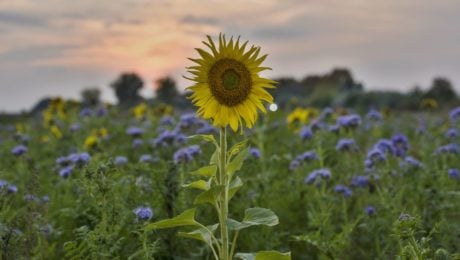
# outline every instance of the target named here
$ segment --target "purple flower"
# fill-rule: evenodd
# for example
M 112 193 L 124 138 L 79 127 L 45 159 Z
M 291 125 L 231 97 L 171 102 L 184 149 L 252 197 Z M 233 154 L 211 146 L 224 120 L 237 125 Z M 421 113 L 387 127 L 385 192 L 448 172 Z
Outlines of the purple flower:
M 24 154 L 27 153 L 28 149 L 26 146 L 22 145 L 19 145 L 15 146 L 15 147 L 11 149 L 11 153 L 16 156 L 19 156 Z
M 34 195 L 30 194 L 26 194 L 25 196 L 24 194 L 24 200 L 26 201 L 30 201 L 28 202 L 32 201 L 36 202 L 40 200 Z
M 299 134 L 302 140 L 309 139 L 311 139 L 313 137 L 313 133 L 310 127 L 306 126 L 302 128 Z
M 394 150 L 393 143 L 391 140 L 387 139 L 380 139 L 374 146 L 374 148 L 378 149 L 385 153 L 387 153 L 394 154 Z
M 144 133 L 144 129 L 139 127 L 134 126 L 130 126 L 132 127 L 129 127 L 126 131 L 127 134 L 131 136 L 137 137 L 142 135 Z
M 142 207 L 142 206 L 133 210 L 133 212 L 139 220 L 144 220 L 142 221 L 149 220 L 153 217 L 153 210 L 149 207 Z
M 372 216 L 376 214 L 376 211 L 374 207 L 370 205 L 366 207 L 364 211 L 365 211 L 365 212 L 368 216 Z
M 175 152 L 173 157 L 174 161 L 176 164 L 181 163 L 187 163 L 193 160 L 194 156 L 195 156 L 201 152 L 200 146 L 194 145 L 192 146 L 191 146 L 183 148 L 180 149 Z
M 452 179 L 459 180 L 460 178 L 460 171 L 457 169 L 449 169 L 448 172 L 449 177 Z
M 367 159 L 371 161 L 374 165 L 376 163 L 385 161 L 386 157 L 385 158 L 385 153 L 381 150 L 376 148 L 372 148 L 367 154 Z
M 169 125 L 173 125 L 175 122 L 174 118 L 170 116 L 163 116 L 160 120 L 160 125 L 164 125 L 162 126 Z
M 361 187 L 363 188 L 368 186 L 369 181 L 369 177 L 367 176 L 355 176 L 352 178 L 351 185 L 353 187 Z
M 459 131 L 455 128 L 451 128 L 447 130 L 444 135 L 447 138 L 455 138 L 459 136 Z
M 43 203 L 47 203 L 51 200 L 50 199 L 48 195 L 44 195 L 41 199 L 41 200 Z
M 90 161 L 91 157 L 88 153 L 84 152 L 82 153 L 78 153 L 70 154 L 69 156 L 69 160 L 73 163 L 81 166 L 86 164 Z
M 460 118 L 460 107 L 455 107 L 457 108 L 452 109 L 449 114 L 450 119 L 455 122 L 456 121 Z
M 114 162 L 114 164 L 119 166 L 124 165 L 128 163 L 128 161 L 127 157 L 123 156 L 116 156 Z
M 318 158 L 315 152 L 313 151 L 307 151 L 303 153 L 302 154 L 297 156 L 296 159 L 300 161 L 312 161 L 318 159 Z
M 55 162 L 56 162 L 57 165 L 62 166 L 66 166 L 70 164 L 71 162 L 68 156 L 61 156 L 57 158 Z
M 75 132 L 79 130 L 80 130 L 81 126 L 79 125 L 81 124 L 75 123 L 71 125 L 70 130 L 71 132 Z
M 154 145 L 157 146 L 161 146 L 166 147 L 174 145 L 179 145 L 185 143 L 186 139 L 186 137 L 176 131 L 163 131 L 158 137 L 153 140 Z
M 153 156 L 148 154 L 143 154 L 145 155 L 141 155 L 140 159 L 139 157 L 139 162 L 142 163 L 154 163 L 156 161 Z
M 337 143 L 335 149 L 338 151 L 355 151 L 357 150 L 356 143 L 353 139 L 340 139 Z
M 204 122 L 202 126 L 196 130 L 196 134 L 210 134 L 217 133 L 217 132 L 216 128 L 215 128 L 206 122 Z
M 0 191 L 5 190 L 6 190 L 7 193 L 16 193 L 18 190 L 18 188 L 14 185 L 9 184 L 7 181 L 1 180 L 0 181 Z
M 352 194 L 352 190 L 346 186 L 340 184 L 335 186 L 334 190 L 336 193 L 340 193 L 345 197 L 350 197 Z
M 65 167 L 61 169 L 60 168 L 59 174 L 61 177 L 66 178 L 67 178 L 72 174 L 73 170 L 73 166 L 67 166 Z
M 332 125 L 328 127 L 328 130 L 333 133 L 338 134 L 339 134 L 340 130 L 340 126 L 338 125 Z
M 251 148 L 249 151 L 249 154 L 255 158 L 258 159 L 261 157 L 261 153 L 259 149 L 255 148 Z
M 84 108 L 80 110 L 79 115 L 81 117 L 90 117 L 92 114 L 92 110 L 89 108 Z
M 350 128 L 354 128 L 358 127 L 361 123 L 361 118 L 359 115 L 355 114 L 350 114 L 352 115 L 347 115 L 338 117 L 337 120 L 337 124 L 342 127 L 347 129 Z
M 392 137 L 392 141 L 394 149 L 394 154 L 399 157 L 404 157 L 409 147 L 409 143 L 408 139 L 405 135 L 401 134 L 397 134 Z
M 380 112 L 374 109 L 373 109 L 369 110 L 369 111 L 366 116 L 368 119 L 376 121 L 380 121 L 382 118 L 382 116 Z
M 144 143 L 144 140 L 140 139 L 141 138 L 137 138 L 132 141 L 132 146 L 133 148 L 137 148 L 141 147 Z
M 330 179 L 331 175 L 330 169 L 322 168 L 313 171 L 304 179 L 304 183 L 309 184 L 311 184 L 315 182 L 319 177 L 326 180 Z
M 326 107 L 326 109 L 325 107 L 321 113 L 319 118 L 322 119 L 324 119 L 332 115 L 334 111 L 333 110 L 332 108 L 328 107 Z
M 190 114 L 185 114 L 180 117 L 179 127 L 182 129 L 186 129 L 189 128 L 198 123 L 199 120 L 195 114 L 196 113 L 188 113 Z
M 102 117 L 107 115 L 108 113 L 108 112 L 107 108 L 106 108 L 102 106 L 100 107 L 98 107 L 96 111 L 96 114 L 98 117 Z
M 404 160 L 401 164 L 401 167 L 409 166 L 415 168 L 422 168 L 423 166 L 423 164 L 421 162 L 410 156 L 406 156 Z
M 289 166 L 289 170 L 293 171 L 294 170 L 300 167 L 301 163 L 299 160 L 295 159 L 291 161 Z
M 453 143 L 451 143 L 440 147 L 436 149 L 434 153 L 437 154 L 456 154 L 460 153 L 460 148 L 457 144 Z

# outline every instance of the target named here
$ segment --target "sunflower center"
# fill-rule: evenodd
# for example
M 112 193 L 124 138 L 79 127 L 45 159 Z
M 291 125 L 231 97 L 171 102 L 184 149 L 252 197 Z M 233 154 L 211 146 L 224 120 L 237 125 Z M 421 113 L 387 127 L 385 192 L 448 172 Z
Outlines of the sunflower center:
M 230 70 L 225 71 L 222 76 L 222 82 L 225 89 L 230 90 L 231 90 L 238 87 L 239 80 L 239 76 L 238 75 L 233 69 L 228 69 Z
M 251 75 L 245 64 L 234 59 L 224 58 L 215 62 L 210 69 L 208 80 L 212 95 L 216 98 L 219 103 L 228 106 L 235 106 L 246 100 L 250 93 L 252 85 Z

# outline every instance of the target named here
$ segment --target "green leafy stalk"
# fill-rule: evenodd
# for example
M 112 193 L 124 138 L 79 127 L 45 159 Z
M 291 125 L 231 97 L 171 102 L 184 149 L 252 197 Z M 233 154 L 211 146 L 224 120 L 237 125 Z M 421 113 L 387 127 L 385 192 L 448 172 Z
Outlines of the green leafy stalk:
M 221 127 L 220 132 L 220 142 L 219 165 L 219 184 L 224 186 L 223 193 L 219 198 L 219 217 L 222 243 L 221 248 L 221 252 L 220 259 L 225 260 L 229 260 L 229 237 L 227 225 L 228 211 L 228 200 L 229 182 L 226 170 L 227 162 L 227 146 L 226 129 Z

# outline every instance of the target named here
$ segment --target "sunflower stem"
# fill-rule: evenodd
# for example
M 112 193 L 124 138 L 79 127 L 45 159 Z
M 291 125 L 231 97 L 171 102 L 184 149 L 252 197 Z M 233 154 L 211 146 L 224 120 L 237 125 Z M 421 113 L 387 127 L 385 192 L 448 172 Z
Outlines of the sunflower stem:
M 227 225 L 228 211 L 228 197 L 229 183 L 228 178 L 226 173 L 227 159 L 227 147 L 226 128 L 222 127 L 220 130 L 220 139 L 219 168 L 219 177 L 220 185 L 224 186 L 223 194 L 220 197 L 220 206 L 219 211 L 220 215 L 219 222 L 220 220 L 221 246 L 221 251 L 220 260 L 229 260 L 229 253 L 228 249 L 229 243 L 229 238 Z

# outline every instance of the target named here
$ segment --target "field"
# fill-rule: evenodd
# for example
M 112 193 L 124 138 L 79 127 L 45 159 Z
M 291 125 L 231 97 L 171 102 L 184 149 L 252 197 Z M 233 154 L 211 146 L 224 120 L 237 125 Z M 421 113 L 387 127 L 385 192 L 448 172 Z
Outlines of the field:
M 229 130 L 229 146 L 247 138 L 250 149 L 238 174 L 244 184 L 231 201 L 229 214 L 232 219 L 241 219 L 246 208 L 259 207 L 271 209 L 279 218 L 279 224 L 273 227 L 257 226 L 243 230 L 239 236 L 236 252 L 253 252 L 264 250 L 290 251 L 293 259 L 458 259 L 460 255 L 460 169 L 457 120 L 460 116 L 460 110 L 445 111 L 429 110 L 419 112 L 375 111 L 355 114 L 352 110 L 336 109 L 317 110 L 309 107 L 306 118 L 297 118 L 295 113 L 289 116 L 293 109 L 280 109 L 262 116 L 254 128 L 235 133 Z M 120 111 L 116 107 L 82 108 L 77 104 L 55 100 L 41 116 L 3 119 L 0 125 L 0 259 L 213 259 L 212 253 L 205 243 L 176 235 L 180 229 L 147 230 L 145 225 L 164 219 L 171 218 L 192 207 L 197 207 L 199 221 L 208 224 L 217 223 L 215 213 L 206 205 L 193 206 L 198 190 L 185 189 L 183 185 L 198 179 L 191 172 L 208 164 L 213 152 L 212 144 L 187 137 L 199 134 L 214 134 L 218 139 L 218 131 L 190 111 L 182 112 L 166 107 L 154 108 L 141 105 L 130 111 Z

